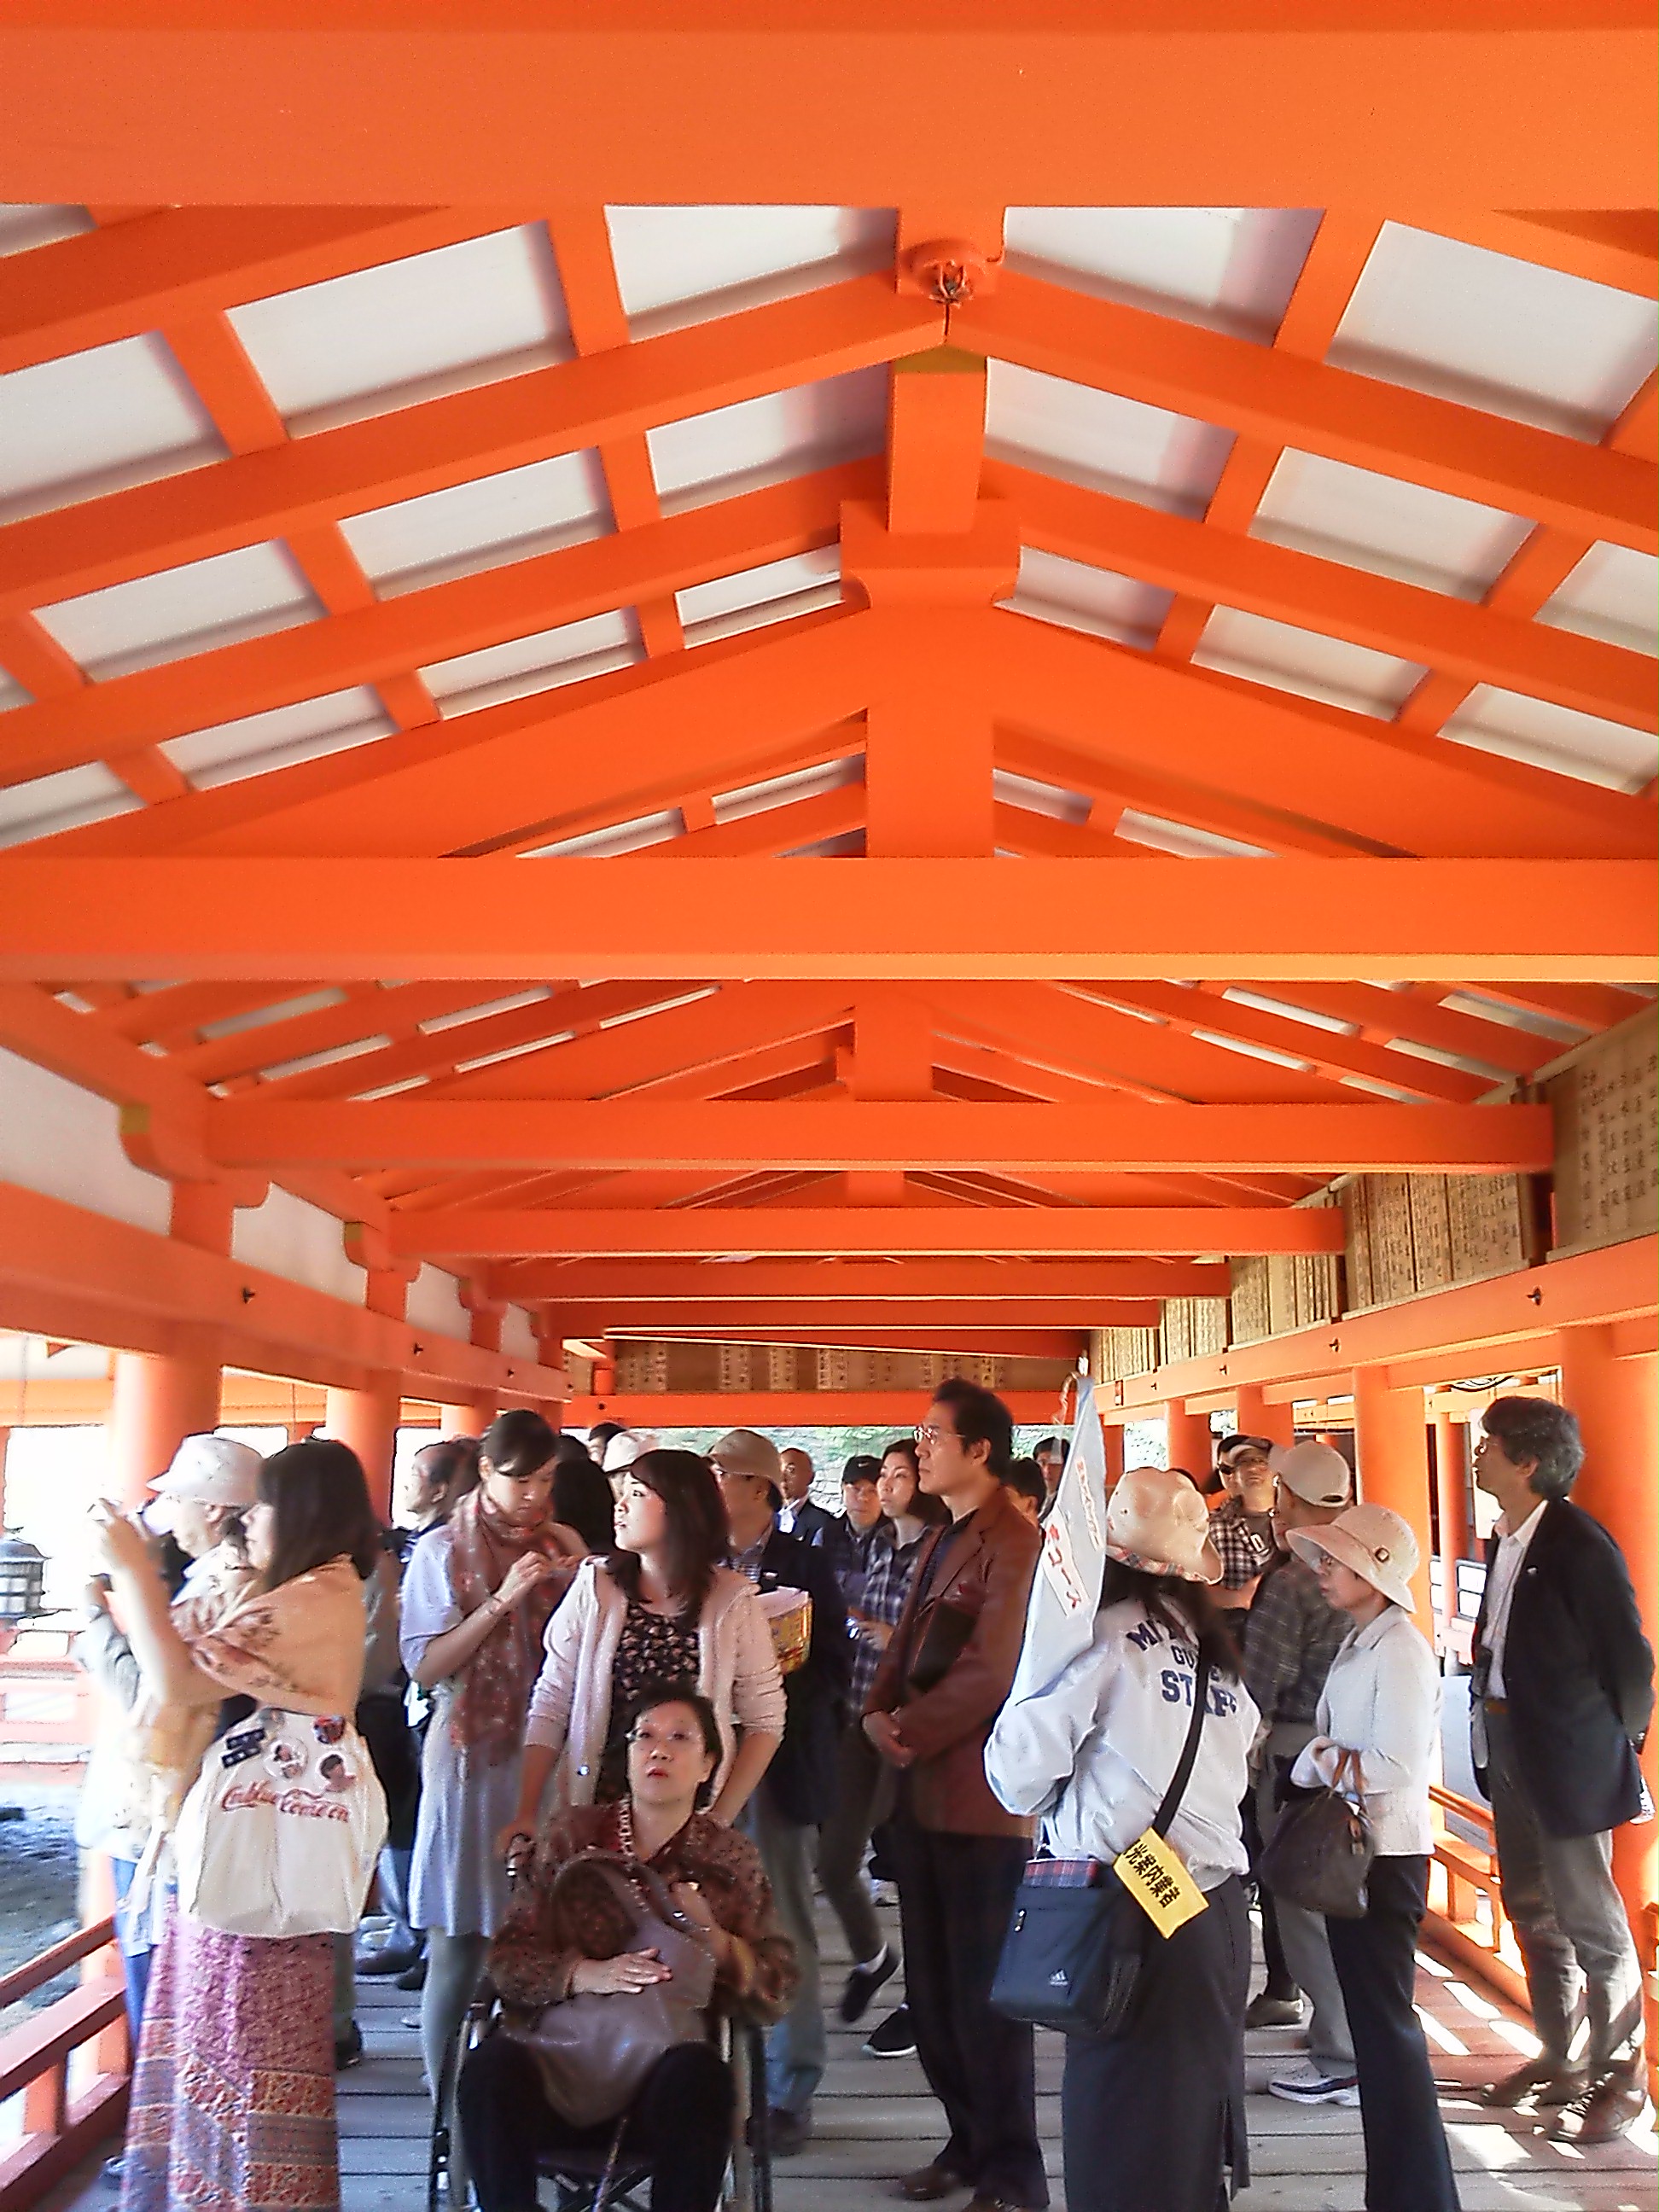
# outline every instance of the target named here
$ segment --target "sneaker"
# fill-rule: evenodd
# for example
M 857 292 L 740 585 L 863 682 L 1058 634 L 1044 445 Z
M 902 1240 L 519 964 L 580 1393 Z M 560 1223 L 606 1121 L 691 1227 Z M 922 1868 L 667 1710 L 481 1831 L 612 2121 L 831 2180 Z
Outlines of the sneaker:
M 1301 2023 L 1303 2010 L 1300 1994 L 1293 1991 L 1287 1996 L 1264 1989 L 1249 2004 L 1243 2017 L 1246 2030 L 1297 2026 Z
M 357 1976 L 368 1978 L 401 1975 L 416 1963 L 421 1954 L 412 1944 L 386 1942 L 378 1946 L 360 1945 L 354 1954 L 354 1968 Z
M 916 2044 L 907 2007 L 901 2005 L 872 2031 L 861 2047 L 864 2054 L 879 2058 L 904 2058 L 916 2056 Z
M 850 1972 L 839 2004 L 839 2016 L 845 2024 L 854 2024 L 862 2018 L 875 1994 L 896 1973 L 898 1963 L 890 1946 L 884 1946 L 873 1963 L 867 1966 L 854 1966 Z
M 1268 2093 L 1285 2100 L 1304 2105 L 1331 2104 L 1356 2108 L 1360 2101 L 1357 2074 L 1329 2075 L 1311 2061 L 1306 2061 L 1285 2074 L 1269 2080 Z

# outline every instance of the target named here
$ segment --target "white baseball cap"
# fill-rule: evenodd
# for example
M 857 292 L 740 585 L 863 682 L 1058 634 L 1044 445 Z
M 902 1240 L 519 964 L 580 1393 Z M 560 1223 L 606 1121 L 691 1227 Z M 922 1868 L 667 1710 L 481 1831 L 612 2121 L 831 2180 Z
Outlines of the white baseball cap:
M 646 1451 L 654 1448 L 655 1438 L 648 1433 L 623 1430 L 610 1438 L 606 1444 L 602 1466 L 603 1472 L 608 1475 L 624 1472 Z
M 1352 1478 L 1346 1459 L 1334 1448 L 1315 1440 L 1305 1440 L 1286 1447 L 1275 1447 L 1270 1455 L 1270 1466 L 1278 1480 L 1304 1503 L 1321 1508 L 1340 1508 L 1352 1502 Z
M 244 1511 L 257 1501 L 258 1476 L 263 1464 L 261 1455 L 246 1443 L 207 1432 L 185 1437 L 165 1473 L 151 1486 L 158 1494 L 170 1498 L 228 1506 Z
M 1419 1564 L 1419 1549 L 1415 1534 L 1403 1516 L 1382 1505 L 1364 1503 L 1349 1507 L 1327 1527 L 1286 1531 L 1286 1540 L 1299 1557 L 1315 1568 L 1322 1553 L 1340 1562 L 1407 1613 L 1414 1613 L 1417 1606 L 1409 1583 Z

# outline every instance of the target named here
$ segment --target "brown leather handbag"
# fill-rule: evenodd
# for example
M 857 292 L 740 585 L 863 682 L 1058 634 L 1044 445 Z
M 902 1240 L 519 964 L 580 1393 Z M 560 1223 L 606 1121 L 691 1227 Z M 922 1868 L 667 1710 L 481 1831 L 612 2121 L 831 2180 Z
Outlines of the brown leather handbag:
M 1374 1848 L 1364 1804 L 1359 1753 L 1348 1749 L 1336 1763 L 1332 1785 L 1286 1804 L 1257 1863 L 1258 1877 L 1277 1895 L 1307 1911 L 1331 1917 L 1359 1918 L 1368 1911 L 1367 1879 Z
M 672 2046 L 706 2040 L 715 1979 L 715 1961 L 700 1928 L 675 1905 L 656 1872 L 611 1853 L 591 1850 L 571 1857 L 553 1879 L 551 1901 L 577 1873 L 603 1880 L 633 1920 L 638 1941 L 630 1948 L 655 1948 L 672 1978 L 635 1992 L 575 1995 L 516 2020 L 509 2013 L 500 2030 L 523 2045 L 535 2059 L 548 2100 L 564 2119 L 578 2127 L 591 2127 L 615 2121 L 629 2108 L 657 2063 Z

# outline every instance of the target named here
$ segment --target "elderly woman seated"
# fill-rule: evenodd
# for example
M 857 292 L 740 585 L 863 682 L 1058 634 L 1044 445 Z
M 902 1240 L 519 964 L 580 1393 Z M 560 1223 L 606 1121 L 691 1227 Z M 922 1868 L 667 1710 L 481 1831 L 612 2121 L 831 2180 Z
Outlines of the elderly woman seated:
M 605 1851 L 654 1871 L 681 1911 L 702 1929 L 714 1960 L 715 2003 L 769 2021 L 785 2010 L 797 1977 L 791 1945 L 777 1930 L 769 1886 L 753 1844 L 700 1811 L 723 1752 L 714 1709 L 689 1683 L 648 1691 L 638 1702 L 629 1741 L 629 1793 L 617 1802 L 575 1808 L 545 1821 L 489 1960 L 489 1974 L 510 2015 L 523 2016 L 581 1996 L 602 1995 L 620 2004 L 664 1979 L 669 1970 L 640 1940 L 626 1911 L 603 1881 L 585 1875 L 551 1892 L 559 1871 L 583 1852 Z M 535 2053 L 508 2033 L 495 2033 L 471 2051 L 460 2075 L 457 2102 L 480 2212 L 529 2212 L 536 2204 L 538 2159 L 566 2149 L 605 2148 L 616 2125 L 576 2126 L 550 2101 Z M 733 2091 L 728 2069 L 712 2041 L 673 2045 L 655 2063 L 626 2113 L 624 2149 L 651 2165 L 653 2212 L 714 2212 L 732 2141 Z

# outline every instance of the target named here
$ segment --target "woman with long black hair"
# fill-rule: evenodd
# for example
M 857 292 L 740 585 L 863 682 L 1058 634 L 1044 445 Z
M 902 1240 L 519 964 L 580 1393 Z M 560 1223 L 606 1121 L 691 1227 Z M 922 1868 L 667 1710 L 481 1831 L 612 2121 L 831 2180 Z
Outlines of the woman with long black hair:
M 549 1780 L 556 1778 L 556 1804 L 563 1808 L 617 1799 L 626 1789 L 628 1739 L 638 1697 L 647 1686 L 665 1680 L 691 1680 L 714 1708 L 723 1749 L 714 1778 L 710 1816 L 729 1826 L 753 1792 L 782 1738 L 786 1701 L 769 1626 L 749 1578 L 722 1563 L 727 1535 L 725 1511 L 709 1462 L 691 1452 L 653 1449 L 641 1455 L 623 1474 L 616 1512 L 615 1548 L 606 1559 L 585 1564 L 547 1632 L 545 1657 L 531 1701 L 516 1814 L 500 1838 L 504 1850 L 514 1838 L 534 1836 Z
M 1058 1858 L 1109 1864 L 1149 1828 L 1180 1764 L 1192 1722 L 1200 1663 L 1208 1662 L 1204 1712 L 1190 1777 L 1168 1827 L 1167 1839 L 1203 1897 L 1203 1907 L 1167 1937 L 1149 1930 L 1133 2029 L 1118 2039 L 1069 2039 L 1062 2087 L 1063 2162 L 1069 2212 L 1215 2212 L 1249 2179 L 1243 2112 L 1243 2021 L 1250 1962 L 1249 1929 L 1240 1877 L 1247 1866 L 1239 1810 L 1258 1714 L 1238 1680 L 1236 1650 L 1204 1587 L 1221 1577 L 1201 1497 L 1177 1471 L 1142 1467 L 1126 1473 L 1107 1504 L 1103 1580 L 1092 1644 L 1042 1689 L 1006 1704 L 987 1747 L 986 1771 L 996 1796 L 1010 1811 L 1042 1815 L 1043 1839 Z

